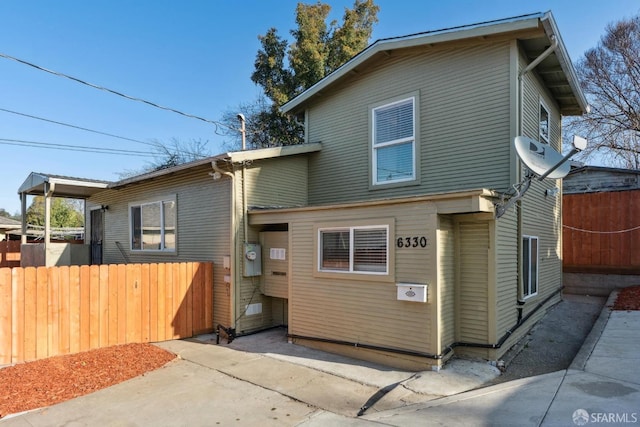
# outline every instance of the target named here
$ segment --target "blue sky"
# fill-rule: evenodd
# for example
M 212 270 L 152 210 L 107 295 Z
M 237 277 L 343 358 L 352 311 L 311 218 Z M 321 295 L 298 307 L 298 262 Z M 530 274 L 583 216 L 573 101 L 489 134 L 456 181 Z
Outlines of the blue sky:
M 253 101 L 262 92 L 250 80 L 256 53 L 260 46 L 257 36 L 275 26 L 284 37 L 294 28 L 296 0 L 193 1 L 67 0 L 1 0 L 0 5 L 0 53 L 136 97 L 215 121 L 239 105 Z M 207 140 L 213 153 L 224 152 L 224 139 L 216 134 L 214 125 L 136 102 L 41 71 L 0 56 L 0 207 L 12 213 L 19 211 L 18 188 L 31 171 L 86 178 L 117 180 L 121 171 L 142 169 L 153 158 L 134 155 L 112 155 L 7 145 L 2 141 L 15 140 L 149 152 L 149 142 L 177 140 Z M 572 60 L 577 61 L 587 49 L 596 46 L 607 24 L 640 13 L 638 0 L 472 1 L 377 0 L 380 9 L 372 40 L 538 12 L 552 11 Z M 8 112 L 4 110 L 45 118 L 139 141 L 134 142 L 53 124 Z M 353 6 L 353 0 L 327 0 L 332 7 L 331 18 L 341 20 L 344 8 Z

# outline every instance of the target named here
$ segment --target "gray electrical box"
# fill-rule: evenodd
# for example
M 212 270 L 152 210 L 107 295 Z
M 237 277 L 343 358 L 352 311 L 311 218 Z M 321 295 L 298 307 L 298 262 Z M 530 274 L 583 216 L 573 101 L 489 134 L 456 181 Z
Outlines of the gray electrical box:
M 261 249 L 261 245 L 254 243 L 244 243 L 244 254 L 243 258 L 244 262 L 244 276 L 247 277 L 259 276 L 262 274 Z

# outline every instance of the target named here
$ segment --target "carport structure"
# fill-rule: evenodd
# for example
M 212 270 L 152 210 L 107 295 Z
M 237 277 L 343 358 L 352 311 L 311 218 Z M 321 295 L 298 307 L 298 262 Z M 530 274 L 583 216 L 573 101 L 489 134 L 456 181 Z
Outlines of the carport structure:
M 53 197 L 80 199 L 85 200 L 95 193 L 108 187 L 109 181 L 93 180 L 32 172 L 20 187 L 18 191 L 21 201 L 22 232 L 21 261 L 21 266 L 42 266 L 90 264 L 90 245 L 71 245 L 67 243 L 51 243 L 51 201 Z M 45 210 L 44 214 L 45 220 L 43 243 L 27 243 L 27 225 L 26 216 L 28 195 L 43 196 Z

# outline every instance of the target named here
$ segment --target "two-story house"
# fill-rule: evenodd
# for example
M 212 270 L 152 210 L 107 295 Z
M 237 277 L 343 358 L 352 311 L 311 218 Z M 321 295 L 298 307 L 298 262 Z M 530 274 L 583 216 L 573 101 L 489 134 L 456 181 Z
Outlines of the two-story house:
M 100 239 L 103 263 L 211 260 L 215 262 L 214 321 L 239 335 L 286 324 L 290 341 L 360 358 L 412 369 L 438 368 L 454 353 L 497 360 L 561 297 L 562 279 L 561 242 L 561 197 L 548 190 L 561 186 L 555 179 L 533 183 L 527 195 L 496 219 L 496 205 L 503 202 L 500 196 L 521 180 L 524 171 L 511 144 L 516 136 L 524 135 L 561 150 L 561 115 L 583 114 L 587 105 L 551 13 L 541 13 L 443 30 L 379 40 L 284 106 L 283 110 L 305 122 L 305 145 L 230 153 L 116 182 L 90 196 L 90 224 L 103 223 Z

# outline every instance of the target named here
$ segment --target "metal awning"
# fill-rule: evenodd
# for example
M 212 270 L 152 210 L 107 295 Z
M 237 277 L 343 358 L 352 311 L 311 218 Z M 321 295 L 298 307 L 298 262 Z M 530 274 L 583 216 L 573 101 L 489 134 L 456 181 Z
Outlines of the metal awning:
M 44 195 L 51 192 L 57 197 L 84 199 L 88 198 L 97 192 L 107 188 L 110 182 L 106 181 L 95 180 L 62 176 L 32 172 L 18 190 L 18 194 L 37 195 Z

